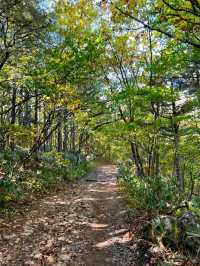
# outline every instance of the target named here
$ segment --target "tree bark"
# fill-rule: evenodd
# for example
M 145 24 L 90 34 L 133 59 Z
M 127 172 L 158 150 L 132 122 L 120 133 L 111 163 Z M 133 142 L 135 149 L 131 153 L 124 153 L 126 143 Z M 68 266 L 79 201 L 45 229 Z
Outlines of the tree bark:
M 11 102 L 12 106 L 11 113 L 11 125 L 14 125 L 16 122 L 16 102 L 17 92 L 17 88 L 14 86 L 12 90 L 12 98 Z M 13 152 L 15 148 L 15 142 L 13 137 L 11 137 L 10 140 L 10 147 Z
M 69 138 L 68 140 L 69 136 L 68 127 L 67 122 L 64 126 L 64 132 L 63 147 L 63 152 L 67 152 L 68 150 L 68 146 Z
M 181 159 L 179 153 L 180 139 L 179 128 L 179 124 L 175 120 L 177 116 L 177 114 L 176 105 L 174 101 L 172 101 L 172 115 L 173 115 L 172 119 L 173 123 L 174 139 L 174 164 L 175 174 L 177 179 L 177 183 L 180 190 L 180 191 L 184 191 L 184 177 L 181 168 Z
M 62 146 L 63 142 L 62 130 L 63 118 L 63 114 L 62 110 L 58 112 L 57 117 L 58 124 L 57 135 L 57 150 L 58 152 L 62 152 L 63 148 Z
M 0 70 L 2 70 L 3 66 L 4 66 L 8 59 L 10 54 L 8 53 L 10 52 L 6 51 L 4 56 L 1 62 L 0 63 Z
M 144 171 L 142 161 L 139 154 L 137 144 L 131 141 L 130 143 L 131 147 L 132 155 L 136 168 L 136 175 L 142 177 L 144 176 Z

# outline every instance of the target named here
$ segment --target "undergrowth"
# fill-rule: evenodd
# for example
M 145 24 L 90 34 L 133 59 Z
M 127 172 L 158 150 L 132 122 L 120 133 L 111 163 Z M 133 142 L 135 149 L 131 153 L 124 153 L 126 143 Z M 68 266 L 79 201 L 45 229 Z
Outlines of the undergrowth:
M 164 176 L 155 177 L 143 176 L 143 177 L 135 175 L 134 170 L 130 165 L 122 164 L 119 166 L 118 182 L 127 202 L 129 210 L 129 216 L 132 232 L 136 240 L 138 235 L 138 248 L 140 252 L 139 258 L 144 257 L 144 254 L 141 254 L 142 247 L 146 245 L 145 254 L 149 254 L 149 261 L 153 256 L 157 257 L 161 255 L 164 250 L 160 247 L 164 247 L 169 250 L 172 257 L 178 252 L 183 257 L 183 261 L 191 257 L 192 264 L 188 265 L 199 265 L 200 261 L 199 262 L 200 246 L 200 206 L 199 195 L 190 193 L 197 190 L 195 186 L 191 192 L 189 181 L 186 185 L 184 192 L 180 192 L 176 184 L 176 178 Z M 159 250 L 160 254 L 152 254 L 152 246 L 158 247 L 154 250 Z M 165 259 L 162 254 L 162 257 L 161 261 L 164 263 L 168 255 L 165 254 Z M 157 265 L 174 265 L 174 264 L 154 264 Z M 145 265 L 141 263 L 140 265 Z
M 90 169 L 94 167 L 94 162 L 90 161 L 82 160 L 76 164 L 63 156 L 63 154 L 54 152 L 48 153 L 42 153 L 37 156 L 37 160 L 33 160 L 33 159 L 22 166 L 16 167 L 13 161 L 13 156 L 11 159 L 12 152 L 11 154 L 9 151 L 4 154 L 1 153 L 0 170 L 0 213 L 7 213 L 12 203 L 15 202 L 15 203 L 21 200 L 26 198 L 35 193 L 43 193 L 47 192 L 58 185 L 63 182 L 69 182 L 74 181 L 82 177 L 87 174 Z M 15 153 L 15 163 L 16 161 L 16 157 L 19 161 L 21 158 L 21 154 Z

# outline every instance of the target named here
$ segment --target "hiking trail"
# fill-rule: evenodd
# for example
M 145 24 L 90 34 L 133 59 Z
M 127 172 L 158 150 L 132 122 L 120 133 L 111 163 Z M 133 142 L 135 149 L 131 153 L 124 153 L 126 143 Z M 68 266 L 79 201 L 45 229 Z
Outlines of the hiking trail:
M 29 211 L 17 214 L 16 217 L 5 220 L 1 219 L 0 240 L 0 265 L 14 266 L 37 266 L 41 265 L 74 266 L 125 266 L 132 265 L 132 259 L 131 252 L 128 245 L 130 240 L 128 226 L 125 221 L 126 211 L 123 201 L 116 182 L 117 168 L 112 165 L 101 165 L 87 176 L 74 184 L 66 184 L 57 192 L 39 199 L 33 203 Z

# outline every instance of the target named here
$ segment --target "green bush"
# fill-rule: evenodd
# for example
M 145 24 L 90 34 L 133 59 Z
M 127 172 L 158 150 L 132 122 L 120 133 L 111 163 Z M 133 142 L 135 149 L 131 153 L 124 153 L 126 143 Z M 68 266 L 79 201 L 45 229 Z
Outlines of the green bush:
M 88 163 L 86 160 L 82 160 L 76 165 L 71 162 L 68 157 L 63 155 L 62 153 L 54 152 L 45 152 L 47 153 L 39 152 L 36 164 L 34 160 L 30 160 L 27 168 L 27 165 L 23 167 L 22 164 L 19 168 L 14 167 L 13 161 L 13 156 L 15 156 L 15 162 L 26 156 L 27 151 L 24 149 L 18 150 L 17 148 L 14 153 L 9 149 L 7 149 L 0 153 L 0 170 L 1 174 L 0 185 L 0 207 L 4 208 L 8 206 L 10 202 L 16 201 L 29 195 L 34 192 L 40 192 L 47 191 L 51 187 L 53 187 L 57 184 L 63 180 L 73 181 L 83 176 L 88 172 L 91 167 L 91 163 Z
M 179 195 L 177 190 L 176 185 L 175 179 L 166 178 L 161 176 L 156 178 L 148 177 L 138 177 L 131 173 L 128 167 L 124 166 L 119 169 L 119 182 L 122 188 L 125 192 L 127 196 L 128 201 L 130 208 L 137 212 L 141 213 L 145 213 L 151 216 L 155 216 L 161 213 L 165 213 L 171 209 L 177 203 L 179 199 Z
M 200 216 L 200 197 L 196 195 L 197 196 L 193 196 L 190 203 L 190 208 L 199 218 Z
M 75 166 L 71 165 L 70 169 L 69 167 L 66 174 L 66 179 L 73 180 L 77 179 L 78 178 L 82 177 L 87 174 L 87 173 L 89 170 L 91 166 L 88 162 L 85 161 L 81 162 L 77 165 Z
M 15 180 L 11 178 L 4 178 L 0 183 L 0 204 L 3 205 L 8 202 L 16 200 L 21 194 L 21 190 L 20 186 L 17 185 L 16 180 Z
M 23 148 L 17 146 L 13 152 L 10 148 L 8 148 L 0 152 L 0 160 L 5 160 L 15 162 L 22 160 L 28 155 L 28 150 L 24 148 Z

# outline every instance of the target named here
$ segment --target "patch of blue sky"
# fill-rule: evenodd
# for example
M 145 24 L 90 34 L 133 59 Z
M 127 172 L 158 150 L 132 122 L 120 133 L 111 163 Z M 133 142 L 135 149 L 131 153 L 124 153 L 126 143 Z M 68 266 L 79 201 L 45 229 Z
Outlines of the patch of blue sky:
M 53 8 L 56 2 L 56 0 L 39 0 L 39 4 L 42 9 L 46 11 L 51 11 Z

